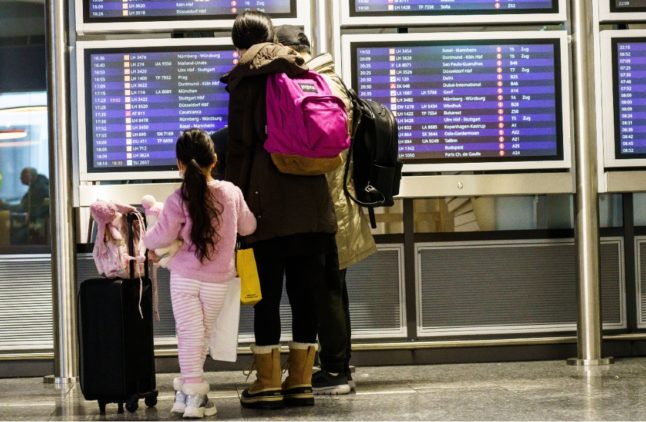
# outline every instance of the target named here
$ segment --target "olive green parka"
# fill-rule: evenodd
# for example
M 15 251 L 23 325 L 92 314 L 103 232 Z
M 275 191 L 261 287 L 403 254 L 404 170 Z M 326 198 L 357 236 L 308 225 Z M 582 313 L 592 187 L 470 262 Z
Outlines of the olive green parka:
M 345 164 L 349 155 L 346 151 L 343 155 L 343 164 L 338 168 L 326 174 L 329 190 L 333 203 L 337 222 L 336 241 L 338 250 L 340 269 L 345 269 L 376 252 L 376 245 L 371 232 L 369 222 L 367 217 L 359 205 L 352 201 L 345 193 L 343 188 Z M 331 55 L 326 53 L 311 59 L 306 65 L 312 70 L 324 76 L 334 95 L 342 99 L 348 112 L 349 119 L 349 131 L 352 126 L 352 103 L 348 97 L 343 84 L 335 72 L 334 63 Z M 351 193 L 354 193 L 351 171 L 348 183 Z

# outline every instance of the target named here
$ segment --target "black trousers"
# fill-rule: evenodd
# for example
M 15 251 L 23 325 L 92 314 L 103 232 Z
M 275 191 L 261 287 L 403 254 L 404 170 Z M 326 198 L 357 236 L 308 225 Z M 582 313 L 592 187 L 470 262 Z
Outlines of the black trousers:
M 351 354 L 351 326 L 348 295 L 346 281 L 346 269 L 339 270 L 338 254 L 336 252 L 325 254 L 325 278 L 315 286 L 318 318 L 318 334 L 320 346 L 319 357 L 321 368 L 329 372 L 344 372 L 349 371 L 349 362 Z
M 281 335 L 280 303 L 284 281 L 292 313 L 292 338 L 294 342 L 315 343 L 317 335 L 317 316 L 314 286 L 322 283 L 325 271 L 325 254 L 315 252 L 305 255 L 296 255 L 287 252 L 283 241 L 275 241 L 262 241 L 262 246 L 254 246 L 254 252 L 260 280 L 261 290 L 263 299 L 254 306 L 254 331 L 256 344 L 260 346 L 275 345 L 279 343 Z

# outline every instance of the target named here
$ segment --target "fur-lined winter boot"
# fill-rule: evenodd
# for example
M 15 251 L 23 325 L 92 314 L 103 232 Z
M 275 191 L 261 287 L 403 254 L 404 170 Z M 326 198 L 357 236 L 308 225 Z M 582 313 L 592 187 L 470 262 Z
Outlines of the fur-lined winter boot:
M 283 407 L 283 398 L 281 390 L 281 378 L 280 345 L 262 346 L 251 345 L 254 359 L 253 367 L 257 370 L 257 380 L 248 388 L 244 390 L 241 396 L 241 406 L 249 408 L 274 409 Z
M 207 395 L 209 391 L 209 384 L 205 382 L 200 383 L 184 383 L 182 387 L 182 391 L 186 396 L 186 406 L 183 415 L 186 418 L 201 418 L 205 416 L 211 416 L 216 414 L 217 410 L 213 402 L 209 400 Z
M 282 385 L 283 396 L 285 404 L 289 406 L 309 406 L 314 405 L 314 398 L 311 381 L 312 377 L 312 370 L 315 356 L 317 349 L 317 344 L 313 343 L 305 343 L 291 342 L 289 346 L 288 369 L 288 376 Z
M 183 414 L 185 410 L 186 404 L 186 395 L 182 391 L 183 382 L 182 378 L 178 377 L 173 379 L 173 388 L 175 391 L 175 399 L 171 411 L 173 413 Z

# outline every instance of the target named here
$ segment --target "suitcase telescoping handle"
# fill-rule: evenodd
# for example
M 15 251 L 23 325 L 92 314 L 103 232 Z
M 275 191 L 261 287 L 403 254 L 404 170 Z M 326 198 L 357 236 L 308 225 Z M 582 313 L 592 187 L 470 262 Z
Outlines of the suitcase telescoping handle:
M 138 221 L 141 226 L 140 229 L 140 237 L 145 233 L 146 222 L 145 215 L 138 212 L 131 212 L 127 214 L 128 234 L 128 252 L 131 257 L 134 257 L 134 221 Z M 149 268 L 148 253 L 147 249 L 144 253 L 144 274 L 145 278 L 149 278 Z M 129 263 L 130 279 L 135 279 L 135 260 L 131 259 Z
M 135 266 L 137 261 L 134 255 L 134 230 L 133 226 L 135 219 L 139 225 L 139 236 L 144 236 L 146 224 L 145 217 L 138 211 L 127 213 L 128 237 L 128 251 L 130 258 L 129 264 L 130 276 L 130 280 L 135 280 Z M 140 272 L 137 276 L 139 280 L 139 295 L 138 310 L 142 320 L 144 318 L 143 311 L 141 306 L 143 294 L 143 283 Z M 149 264 L 147 250 L 144 250 L 144 275 L 147 280 L 149 277 Z

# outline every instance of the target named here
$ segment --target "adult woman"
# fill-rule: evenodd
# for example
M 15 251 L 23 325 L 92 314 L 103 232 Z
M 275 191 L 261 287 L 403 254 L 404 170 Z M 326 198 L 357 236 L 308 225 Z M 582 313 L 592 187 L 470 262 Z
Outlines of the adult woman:
M 307 71 L 302 59 L 293 50 L 273 43 L 273 28 L 270 18 L 261 12 L 245 12 L 237 17 L 232 28 L 232 40 L 240 55 L 239 63 L 222 80 L 230 93 L 229 114 L 229 138 L 225 178 L 240 187 L 250 208 L 256 216 L 258 223 L 256 232 L 244 240 L 254 248 L 263 298 L 254 308 L 254 331 L 256 343 L 252 347 L 258 379 L 242 394 L 241 401 L 244 407 L 273 408 L 289 405 L 312 405 L 314 401 L 311 385 L 311 373 L 315 353 L 317 324 L 313 286 L 317 279 L 324 276 L 325 254 L 335 250 L 334 233 L 337 227 L 325 176 L 297 176 L 280 173 L 263 147 L 266 136 L 266 80 L 269 75 L 280 72 L 293 76 Z M 284 278 L 290 303 L 293 325 L 287 378 L 281 387 L 280 352 L 280 319 L 279 308 Z

